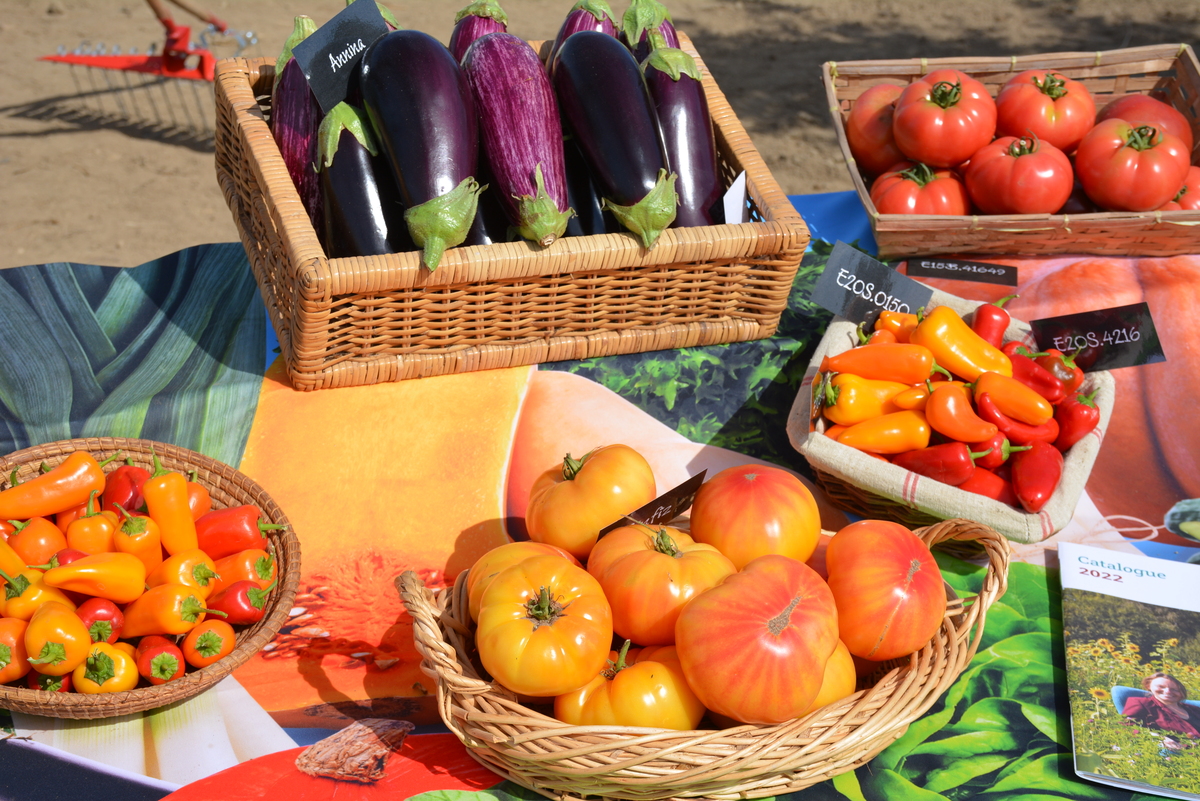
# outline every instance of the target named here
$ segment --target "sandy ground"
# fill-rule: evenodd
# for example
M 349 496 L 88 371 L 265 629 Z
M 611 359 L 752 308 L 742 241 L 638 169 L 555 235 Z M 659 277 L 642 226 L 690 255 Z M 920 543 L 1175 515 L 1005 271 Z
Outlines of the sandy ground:
M 0 268 L 55 260 L 131 266 L 195 243 L 237 240 L 237 234 L 214 177 L 212 148 L 203 138 L 169 133 L 171 109 L 180 128 L 189 127 L 183 113 L 199 104 L 211 115 L 211 89 L 163 96 L 163 87 L 147 88 L 141 107 L 117 108 L 111 97 L 99 107 L 93 89 L 105 89 L 104 76 L 36 60 L 62 45 L 71 50 L 82 41 L 142 50 L 163 37 L 150 8 L 137 0 L 0 0 Z M 1060 0 L 1056 2 L 973 0 L 953 2 L 882 0 L 670 0 L 674 21 L 690 36 L 785 191 L 792 194 L 846 190 L 852 186 L 835 142 L 820 80 L 820 65 L 827 60 L 1021 54 L 1069 50 L 1097 50 L 1171 42 L 1195 43 L 1200 32 L 1200 4 L 1166 0 Z M 304 13 L 323 23 L 343 6 L 341 0 L 193 0 L 239 29 L 256 31 L 261 42 L 247 53 L 274 57 L 290 29 L 293 15 Z M 570 0 L 503 0 L 512 32 L 532 40 L 553 37 Z M 402 23 L 447 41 L 456 12 L 467 0 L 391 0 L 389 5 Z M 151 116 L 148 98 L 156 99 L 162 125 Z M 612 0 L 614 12 L 623 13 L 627 0 Z

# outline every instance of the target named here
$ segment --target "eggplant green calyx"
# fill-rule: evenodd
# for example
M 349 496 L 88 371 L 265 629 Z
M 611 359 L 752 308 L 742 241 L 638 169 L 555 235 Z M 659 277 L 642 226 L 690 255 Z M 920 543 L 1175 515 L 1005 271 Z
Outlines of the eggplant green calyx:
M 495 0 L 475 0 L 457 13 L 454 22 L 456 23 L 468 16 L 473 16 L 492 19 L 507 27 L 508 23 L 508 16 Z
M 273 84 L 272 95 L 282 75 L 284 68 L 293 56 L 293 50 L 295 46 L 317 31 L 316 21 L 305 15 L 299 15 L 294 18 L 294 27 L 292 32 L 286 40 L 276 63 Z
M 650 38 L 654 48 L 642 63 L 643 74 L 647 68 L 653 68 L 671 77 L 672 81 L 679 81 L 684 74 L 698 82 L 702 80 L 702 76 L 693 57 L 679 48 L 664 47 L 656 43 L 665 41 L 660 34 L 652 33 Z
M 637 45 L 643 33 L 649 30 L 657 29 L 664 21 L 671 21 L 670 14 L 664 5 L 656 0 L 633 0 L 623 16 L 622 29 L 631 48 Z
M 487 187 L 479 184 L 473 176 L 464 179 L 450 192 L 408 209 L 404 216 L 414 243 L 423 250 L 422 261 L 431 271 L 436 269 L 445 250 L 458 245 L 465 241 L 476 213 L 479 194 Z
M 373 137 L 368 119 L 362 111 L 343 101 L 338 103 L 323 119 L 318 129 L 318 161 L 316 166 L 318 171 L 331 165 L 337 151 L 343 129 L 350 132 L 372 156 L 378 155 L 378 148 Z
M 393 13 L 385 6 L 381 2 L 376 2 L 377 9 L 384 20 L 393 30 L 399 30 L 401 27 Z M 346 5 L 348 6 L 355 0 L 346 0 Z
M 666 169 L 660 169 L 655 186 L 643 199 L 630 206 L 620 206 L 604 198 L 603 207 L 612 211 L 614 215 L 623 226 L 640 237 L 644 247 L 648 250 L 652 248 L 661 234 L 675 219 L 678 202 L 678 196 L 675 190 L 677 175 L 673 173 L 668 174 Z
M 590 14 L 598 21 L 602 21 L 607 18 L 616 24 L 616 18 L 609 4 L 606 0 L 578 0 L 570 11 L 583 10 Z
M 517 196 L 518 223 L 517 230 L 522 237 L 536 242 L 546 248 L 564 233 L 569 220 L 575 214 L 572 208 L 560 212 L 556 200 L 548 194 L 545 188 L 541 165 L 540 161 L 535 168 L 534 178 L 537 193 L 533 196 Z

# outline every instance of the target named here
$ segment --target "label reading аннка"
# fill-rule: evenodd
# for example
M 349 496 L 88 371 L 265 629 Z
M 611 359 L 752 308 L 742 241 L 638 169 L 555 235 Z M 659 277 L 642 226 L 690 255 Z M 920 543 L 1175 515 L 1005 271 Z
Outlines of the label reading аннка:
M 707 471 L 705 469 L 641 507 L 602 529 L 599 533 L 598 540 L 614 529 L 624 526 L 640 524 L 652 527 L 664 526 L 691 506 L 697 492 L 703 483 Z
M 328 114 L 331 109 L 347 97 L 350 79 L 366 49 L 389 30 L 375 0 L 355 0 L 316 31 L 293 48 L 293 55 L 306 77 L 308 84 L 324 114 Z
M 1016 266 L 940 258 L 909 258 L 906 263 L 906 272 L 908 276 L 963 280 L 1013 286 L 1018 285 L 1018 272 Z
M 1054 348 L 1066 354 L 1078 353 L 1074 361 L 1085 373 L 1166 361 L 1147 302 L 1030 321 L 1031 329 L 1040 349 Z
M 916 313 L 919 308 L 928 306 L 932 296 L 932 289 L 839 240 L 835 245 L 824 270 L 809 297 L 812 302 L 851 322 L 873 324 L 880 311 Z

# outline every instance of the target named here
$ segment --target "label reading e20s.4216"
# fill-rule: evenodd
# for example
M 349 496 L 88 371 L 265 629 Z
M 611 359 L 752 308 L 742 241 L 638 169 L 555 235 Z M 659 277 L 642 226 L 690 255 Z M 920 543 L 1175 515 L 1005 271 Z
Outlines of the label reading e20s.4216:
M 1165 356 L 1147 302 L 1030 321 L 1030 325 L 1039 348 L 1044 349 L 1053 348 L 1068 354 L 1078 352 L 1074 362 L 1085 372 L 1091 372 L 1165 361 Z
M 882 310 L 914 314 L 920 307 L 928 306 L 933 290 L 839 240 L 835 245 L 824 270 L 810 296 L 812 302 L 851 322 L 871 324 Z

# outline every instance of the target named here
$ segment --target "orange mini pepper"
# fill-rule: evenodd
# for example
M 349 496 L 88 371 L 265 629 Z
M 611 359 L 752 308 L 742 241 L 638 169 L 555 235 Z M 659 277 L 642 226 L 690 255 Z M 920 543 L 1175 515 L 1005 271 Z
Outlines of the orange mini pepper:
M 87 659 L 92 643 L 90 634 L 81 619 L 76 615 L 72 606 L 52 601 L 41 606 L 29 621 L 25 634 L 25 645 L 31 666 L 41 674 L 59 676 L 70 673 Z
M 99 642 L 92 645 L 85 660 L 74 669 L 72 677 L 74 690 L 79 693 L 94 694 L 124 692 L 134 689 L 138 684 L 139 676 L 134 658 L 130 653 L 109 643 Z
M 65 535 L 70 524 L 87 513 L 87 502 L 56 513 L 54 523 Z
M 15 533 L 9 537 L 8 544 L 26 564 L 34 565 L 47 563 L 53 555 L 67 546 L 65 535 L 53 523 L 42 517 L 34 517 L 25 522 L 11 521 L 16 529 Z
M 13 575 L 22 571 L 26 568 L 27 564 L 7 542 L 0 542 L 0 571 Z
M 44 575 L 40 570 L 29 568 L 13 575 L 0 571 L 0 578 L 6 582 L 4 589 L 6 600 L 4 612 L 6 616 L 29 621 L 39 608 L 47 603 L 54 602 L 61 603 L 74 610 L 76 605 L 61 591 L 45 584 Z
M 974 397 L 977 403 L 980 396 L 985 393 L 989 395 L 998 410 L 1009 417 L 1030 425 L 1037 426 L 1044 424 L 1054 416 L 1054 407 L 1036 391 L 1014 378 L 993 372 L 985 372 L 979 376 L 974 385 Z
M 876 331 L 888 331 L 895 337 L 895 341 L 901 343 L 909 343 L 912 332 L 921 321 L 917 314 L 882 311 L 876 320 L 874 327 Z
M 860 323 L 857 329 L 857 334 L 859 345 L 888 344 L 892 344 L 897 342 L 895 335 L 890 331 L 882 329 L 877 329 L 868 335 L 865 329 L 866 323 Z
M 225 615 L 205 608 L 194 587 L 178 584 L 162 584 L 148 590 L 125 608 L 125 624 L 121 635 L 127 638 L 134 638 L 150 634 L 173 635 L 185 634 L 205 618 L 206 613 Z
M 870 453 L 889 455 L 927 447 L 931 436 L 930 428 L 923 412 L 911 410 L 906 410 L 883 415 L 849 427 L 836 438 L 839 443 Z
M 965 443 L 979 442 L 990 438 L 998 432 L 997 426 L 980 418 L 972 407 L 970 391 L 958 382 L 945 382 L 937 384 L 928 398 L 924 411 L 928 422 L 933 430 L 953 440 Z
M 904 391 L 895 396 L 892 400 L 893 405 L 899 410 L 913 410 L 924 411 L 931 392 L 929 384 L 920 384 Z
M 128 603 L 140 597 L 145 590 L 146 580 L 145 566 L 136 556 L 126 553 L 111 552 L 89 555 L 47 571 L 43 577 L 47 586 L 109 600 L 118 604 Z
M 68 547 L 74 548 L 88 554 L 108 553 L 114 550 L 114 534 L 116 529 L 115 514 L 97 511 L 96 498 L 98 491 L 93 491 L 87 503 L 85 513 L 69 524 L 65 533 Z
M 899 410 L 890 402 L 896 395 L 909 389 L 909 385 L 897 382 L 867 379 L 850 373 L 838 373 L 826 384 L 824 414 L 833 423 L 849 426 L 880 415 Z
M 146 586 L 150 588 L 166 584 L 177 584 L 191 587 L 202 601 L 207 599 L 212 591 L 215 581 L 220 578 L 215 563 L 205 551 L 197 548 L 178 553 L 164 560 L 161 565 L 146 577 Z
M 182 650 L 185 660 L 194 667 L 202 668 L 214 663 L 233 651 L 236 646 L 236 635 L 231 625 L 221 619 L 207 619 L 200 623 L 188 633 L 182 645 Z
M 87 451 L 74 451 L 62 463 L 45 473 L 34 477 L 0 492 L 0 519 L 8 520 L 50 516 L 87 502 L 93 490 L 102 492 L 105 485 L 105 476 L 101 464 Z
M 927 347 L 911 344 L 881 344 L 854 348 L 824 359 L 821 368 L 822 372 L 850 373 L 867 379 L 895 381 L 909 386 L 928 380 L 935 367 L 933 354 Z
M 118 552 L 131 554 L 137 557 L 144 565 L 148 576 L 161 565 L 163 560 L 160 530 L 157 523 L 149 516 L 141 515 L 130 515 L 121 510 L 126 516 L 114 533 L 114 549 Z
M 277 577 L 277 562 L 271 554 L 264 550 L 255 548 L 245 550 L 215 561 L 215 567 L 218 577 L 213 580 L 208 597 L 215 597 L 219 592 L 237 581 L 247 580 L 255 582 L 262 589 L 266 589 Z
M 927 347 L 932 353 L 939 366 L 968 381 L 974 381 L 982 374 L 989 371 L 1012 376 L 1012 364 L 1008 356 L 974 332 L 957 312 L 946 306 L 938 306 L 926 315 L 910 336 L 910 342 Z
M 173 555 L 198 548 L 198 542 L 195 525 L 188 499 L 187 479 L 182 473 L 165 470 L 156 454 L 152 453 L 155 470 L 143 485 L 142 490 L 149 515 L 159 526 L 163 546 L 167 553 Z
M 0 618 L 0 685 L 15 681 L 24 677 L 31 669 L 28 659 L 24 641 L 24 635 L 28 625 L 26 621 L 15 618 Z
M 207 489 L 197 481 L 198 472 L 194 470 L 189 472 L 187 487 L 189 508 L 194 521 L 198 520 L 212 509 L 211 495 Z

